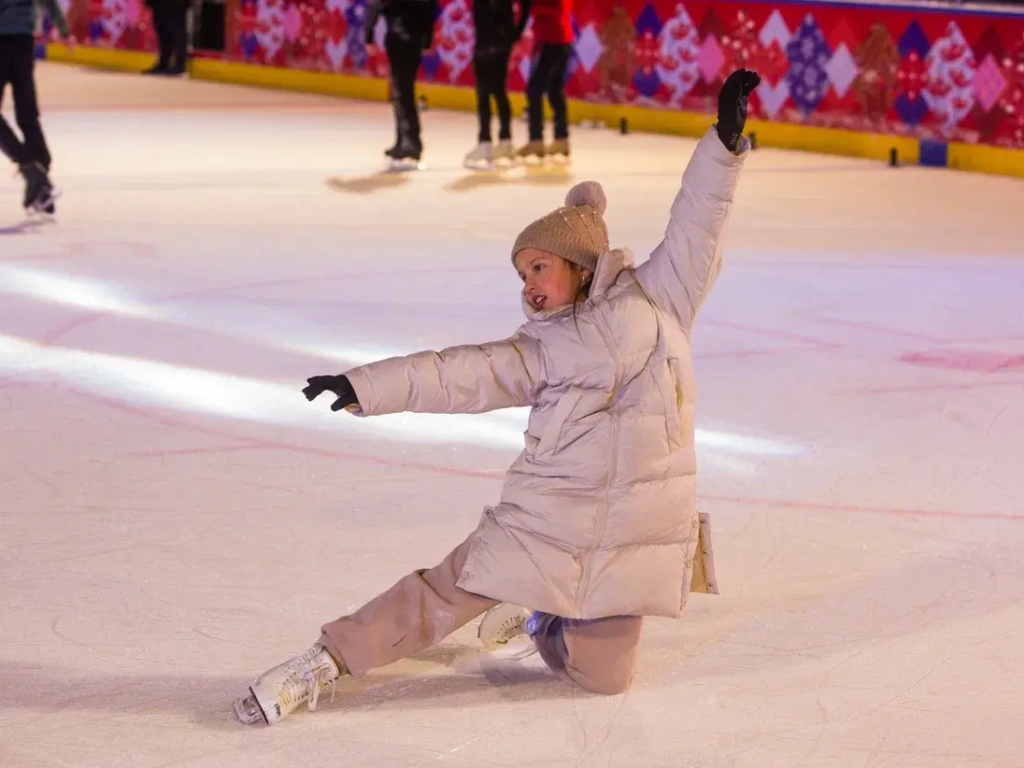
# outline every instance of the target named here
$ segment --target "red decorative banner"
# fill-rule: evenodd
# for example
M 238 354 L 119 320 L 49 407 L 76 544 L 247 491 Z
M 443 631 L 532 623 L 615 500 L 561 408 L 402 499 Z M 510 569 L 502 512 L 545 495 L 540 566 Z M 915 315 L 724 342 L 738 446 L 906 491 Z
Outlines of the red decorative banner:
M 734 68 L 743 66 L 757 70 L 764 78 L 751 103 L 757 117 L 782 122 L 1024 148 L 1024 14 L 852 4 L 642 0 L 577 0 L 575 11 L 576 37 L 567 90 L 569 97 L 585 101 L 713 113 L 721 80 Z M 387 64 L 382 53 L 369 57 L 363 42 L 364 0 L 228 0 L 228 60 L 319 72 L 386 76 Z M 441 5 L 433 49 L 424 56 L 421 81 L 472 87 L 472 0 L 448 0 Z M 90 39 L 104 46 L 153 50 L 148 10 L 140 8 L 140 0 L 71 0 Z M 532 41 L 529 28 L 511 56 L 510 89 L 522 91 L 528 76 Z

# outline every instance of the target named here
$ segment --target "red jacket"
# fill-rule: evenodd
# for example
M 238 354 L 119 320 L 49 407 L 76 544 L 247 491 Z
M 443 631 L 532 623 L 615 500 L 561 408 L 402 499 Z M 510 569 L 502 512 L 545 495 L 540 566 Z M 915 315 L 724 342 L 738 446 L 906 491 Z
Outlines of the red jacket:
M 574 39 L 572 23 L 573 0 L 533 0 L 531 9 L 532 17 L 532 32 L 535 43 L 558 44 L 571 44 Z

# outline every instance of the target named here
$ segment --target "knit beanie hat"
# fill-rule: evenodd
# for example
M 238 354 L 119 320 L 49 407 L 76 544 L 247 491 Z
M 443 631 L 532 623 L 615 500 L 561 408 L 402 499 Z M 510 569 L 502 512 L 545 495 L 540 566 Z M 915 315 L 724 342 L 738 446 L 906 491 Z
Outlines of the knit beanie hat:
M 599 257 L 608 250 L 609 244 L 607 229 L 603 216 L 607 206 L 607 200 L 601 185 L 595 181 L 584 181 L 571 188 L 567 194 L 563 206 L 533 222 L 525 228 L 515 241 L 511 257 L 513 262 L 520 251 L 529 248 L 535 248 L 561 257 L 593 273 L 596 269 Z

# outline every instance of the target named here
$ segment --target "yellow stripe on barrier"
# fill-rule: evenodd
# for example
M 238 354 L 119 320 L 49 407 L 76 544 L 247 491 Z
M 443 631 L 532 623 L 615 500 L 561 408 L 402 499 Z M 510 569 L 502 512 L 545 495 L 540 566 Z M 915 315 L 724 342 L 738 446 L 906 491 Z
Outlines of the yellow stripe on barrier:
M 1024 150 L 1016 150 L 1007 148 L 976 144 L 950 143 L 948 147 L 947 167 L 960 170 L 1024 178 Z
M 145 52 L 116 50 L 90 46 L 77 46 L 72 50 L 58 44 L 46 46 L 46 60 L 108 70 L 130 72 L 141 72 L 156 64 L 156 54 Z

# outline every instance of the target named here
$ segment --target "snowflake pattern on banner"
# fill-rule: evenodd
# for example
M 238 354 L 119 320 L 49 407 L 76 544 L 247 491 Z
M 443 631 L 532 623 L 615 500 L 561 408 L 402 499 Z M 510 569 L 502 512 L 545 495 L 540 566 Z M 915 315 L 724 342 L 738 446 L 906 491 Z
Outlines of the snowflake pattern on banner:
M 937 40 L 926 56 L 927 84 L 923 91 L 923 97 L 932 113 L 938 118 L 943 134 L 949 137 L 973 106 L 975 98 L 972 87 L 976 66 L 973 52 L 956 23 L 950 22 L 943 37 Z
M 442 8 L 434 39 L 434 51 L 447 70 L 449 82 L 455 84 L 472 62 L 475 36 L 471 9 L 466 0 L 450 0 Z
M 654 7 L 648 4 L 638 16 L 636 22 L 637 37 L 635 47 L 636 71 L 633 78 L 633 85 L 642 104 L 644 98 L 651 99 L 657 93 L 660 83 L 657 67 L 659 56 L 659 40 L 662 24 Z
M 786 45 L 786 51 L 790 64 L 786 79 L 789 89 L 790 97 L 805 115 L 813 112 L 826 93 L 829 86 L 827 67 L 832 54 L 824 35 L 811 13 L 807 14 L 802 22 Z
M 101 27 L 103 38 L 109 47 L 117 47 L 128 25 L 127 15 L 124 0 L 103 0 L 102 4 L 103 12 L 101 18 Z
M 285 9 L 281 0 L 257 0 L 256 23 L 255 37 L 262 53 L 262 60 L 268 64 L 274 64 L 286 42 L 285 21 Z
M 661 83 L 668 91 L 667 104 L 678 106 L 698 81 L 700 68 L 699 64 L 700 42 L 696 27 L 683 4 L 676 4 L 675 15 L 664 24 L 658 37 L 659 49 L 655 69 Z

